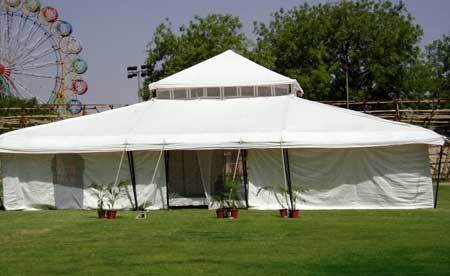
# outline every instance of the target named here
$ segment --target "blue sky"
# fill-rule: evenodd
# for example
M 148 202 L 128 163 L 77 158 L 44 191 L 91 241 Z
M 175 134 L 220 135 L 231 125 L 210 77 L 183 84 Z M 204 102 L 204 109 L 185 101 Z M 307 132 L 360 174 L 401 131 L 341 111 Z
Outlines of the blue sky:
M 252 22 L 256 20 L 266 22 L 270 21 L 270 14 L 282 7 L 287 9 L 305 2 L 305 1 L 283 0 L 278 1 L 270 0 L 163 0 L 159 1 L 143 0 L 41 0 L 42 5 L 51 5 L 57 7 L 60 13 L 60 18 L 68 21 L 74 26 L 74 34 L 83 44 L 84 49 L 81 55 L 88 61 L 89 69 L 85 77 L 89 84 L 89 92 L 84 96 L 80 98 L 84 103 L 132 103 L 137 102 L 137 79 L 130 80 L 126 79 L 126 65 L 141 65 L 145 59 L 145 48 L 150 39 L 155 28 L 168 16 L 176 27 L 187 22 L 195 15 L 203 16 L 212 13 L 228 13 L 239 16 L 244 25 L 244 31 L 251 35 L 253 27 Z M 424 30 L 422 46 L 450 32 L 450 0 L 406 0 L 407 7 Z M 306 2 L 313 4 L 326 1 L 315 0 Z

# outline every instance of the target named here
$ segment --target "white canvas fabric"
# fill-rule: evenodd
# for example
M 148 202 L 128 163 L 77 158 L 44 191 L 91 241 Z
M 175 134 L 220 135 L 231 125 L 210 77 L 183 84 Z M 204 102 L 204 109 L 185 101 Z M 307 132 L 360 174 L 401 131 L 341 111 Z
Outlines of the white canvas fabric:
M 2 154 L 2 169 L 4 196 L 4 204 L 7 210 L 26 210 L 59 209 L 92 209 L 97 208 L 97 200 L 91 188 L 92 183 L 105 184 L 114 183 L 119 166 L 122 152 L 110 153 L 65 154 L 66 159 L 60 155 L 48 154 L 44 155 L 40 154 L 31 155 L 23 154 Z M 163 160 L 156 168 L 159 152 L 134 152 L 134 162 L 136 177 L 136 186 L 139 206 L 149 209 L 161 209 L 166 207 L 166 193 L 165 170 Z M 127 156 L 126 153 L 117 179 L 128 181 L 127 195 L 119 200 L 113 208 L 120 209 L 130 209 L 134 207 L 134 198 L 130 178 Z M 72 178 L 80 188 L 74 187 L 67 181 L 58 181 L 56 175 L 60 176 L 66 174 L 66 179 Z M 57 164 L 65 168 L 55 169 L 55 161 L 59 157 L 63 162 Z M 157 170 L 153 183 L 151 181 L 155 167 Z M 80 175 L 79 180 L 75 175 Z
M 204 189 L 205 195 L 208 205 L 212 202 L 211 193 L 211 188 L 213 180 L 212 174 L 213 172 L 213 159 L 214 151 L 210 150 L 205 150 L 203 151 L 198 151 L 197 154 L 198 163 L 200 171 L 201 179 L 202 184 Z
M 289 208 L 289 200 L 285 193 L 280 192 L 280 188 L 287 189 L 284 173 L 282 151 L 281 149 L 267 149 L 265 150 L 249 150 L 248 155 L 248 195 L 249 207 L 255 209 L 274 209 Z
M 303 91 L 298 83 L 295 79 L 291 79 L 268 69 L 230 50 L 228 50 L 218 55 L 186 69 L 168 77 L 148 85 L 150 90 L 161 89 L 192 88 L 205 87 L 226 87 L 249 86 L 257 86 L 292 85 L 294 91 Z
M 137 186 L 137 196 L 139 205 L 149 210 L 154 209 L 154 210 L 159 209 L 167 208 L 166 191 L 166 186 L 165 167 L 164 158 L 163 155 L 159 163 L 158 162 L 160 152 L 150 151 L 141 151 L 137 152 L 134 152 L 134 163 Z M 153 174 L 155 176 L 152 183 Z
M 384 120 L 377 117 L 299 98 L 292 95 L 285 96 L 218 100 L 204 99 L 187 101 L 183 100 L 154 100 L 114 110 L 19 130 L 0 135 L 0 152 L 11 153 L 67 153 L 100 152 L 122 152 L 125 147 L 129 150 L 156 150 L 197 149 L 277 148 L 281 145 L 286 148 L 340 148 L 384 146 L 408 144 L 427 144 L 442 145 L 445 141 L 443 136 L 424 128 L 403 123 Z
M 12 154 L 2 155 L 2 166 L 4 205 L 7 210 L 36 210 L 54 208 L 55 204 L 54 190 L 52 168 L 52 155 L 34 155 Z
M 428 147 L 424 145 L 403 145 L 397 146 L 366 148 L 331 149 L 289 149 L 289 157 L 292 183 L 297 199 L 297 208 L 302 209 L 398 209 L 433 208 L 433 190 L 429 166 Z M 252 208 L 259 209 L 281 209 L 280 200 L 283 198 L 276 187 L 284 185 L 284 181 L 281 150 L 271 149 L 269 150 L 249 150 L 249 203 Z

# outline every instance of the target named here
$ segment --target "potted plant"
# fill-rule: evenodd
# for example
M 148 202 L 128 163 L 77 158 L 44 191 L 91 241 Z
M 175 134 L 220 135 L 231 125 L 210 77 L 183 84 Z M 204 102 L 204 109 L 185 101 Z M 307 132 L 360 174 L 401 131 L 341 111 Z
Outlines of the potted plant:
M 239 211 L 237 207 L 238 195 L 239 188 L 240 186 L 240 182 L 234 179 L 228 179 L 225 183 L 225 187 L 226 191 L 225 194 L 227 199 L 226 201 L 228 206 L 227 211 L 228 217 L 233 218 L 238 218 L 239 216 Z
M 121 181 L 116 185 L 113 184 L 115 183 L 110 183 L 110 184 L 106 186 L 107 196 L 107 197 L 109 208 L 107 211 L 106 215 L 108 219 L 115 219 L 117 215 L 117 211 L 118 210 L 114 209 L 116 203 L 121 197 L 126 196 L 126 186 L 128 185 L 128 181 Z
M 106 217 L 106 212 L 104 208 L 104 203 L 106 199 L 106 192 L 107 194 L 106 188 L 105 186 L 97 184 L 98 183 L 93 183 L 92 182 L 91 187 L 93 190 L 94 194 L 97 198 L 97 208 L 98 218 L 101 219 Z
M 288 217 L 289 195 L 288 189 L 286 189 L 283 184 L 283 186 L 276 187 L 268 186 L 263 187 L 258 190 L 257 195 L 258 196 L 262 190 L 264 190 L 273 193 L 274 196 L 279 204 L 281 208 L 279 210 L 280 215 L 283 219 Z M 280 198 L 281 195 L 281 200 Z
M 282 196 L 282 200 L 278 200 L 279 204 L 281 205 L 281 209 L 279 209 L 280 216 L 283 218 L 287 218 L 288 216 L 288 208 L 287 208 L 289 204 L 288 201 L 289 194 L 288 189 L 285 188 L 287 187 L 281 186 L 278 189 L 278 191 L 281 195 Z M 285 204 L 287 205 L 284 205 Z
M 218 207 L 216 210 L 216 216 L 218 219 L 222 219 L 225 218 L 226 212 L 225 213 L 225 208 L 226 200 L 225 193 L 219 193 L 213 197 L 214 202 L 217 202 L 219 206 Z
M 308 191 L 306 190 L 308 189 L 303 189 L 299 187 L 293 185 L 292 188 L 292 195 L 293 193 L 292 201 L 292 205 L 290 209 L 289 210 L 289 217 L 292 218 L 298 218 L 300 214 L 300 213 L 296 206 L 298 195 L 300 195 L 300 193 Z M 302 201 L 304 201 L 303 199 Z
M 297 197 L 294 195 L 292 199 L 292 208 L 289 209 L 289 217 L 292 218 L 298 218 L 299 216 L 299 211 L 296 207 L 296 203 Z

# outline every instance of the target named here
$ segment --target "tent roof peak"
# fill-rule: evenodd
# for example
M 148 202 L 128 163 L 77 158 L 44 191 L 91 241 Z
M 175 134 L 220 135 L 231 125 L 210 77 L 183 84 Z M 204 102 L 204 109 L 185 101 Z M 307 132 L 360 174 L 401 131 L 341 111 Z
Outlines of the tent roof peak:
M 297 80 L 289 78 L 264 67 L 237 53 L 230 49 L 206 60 L 199 63 L 149 85 L 149 90 L 165 90 L 187 88 L 216 87 L 260 86 L 292 85 L 292 90 L 304 93 Z

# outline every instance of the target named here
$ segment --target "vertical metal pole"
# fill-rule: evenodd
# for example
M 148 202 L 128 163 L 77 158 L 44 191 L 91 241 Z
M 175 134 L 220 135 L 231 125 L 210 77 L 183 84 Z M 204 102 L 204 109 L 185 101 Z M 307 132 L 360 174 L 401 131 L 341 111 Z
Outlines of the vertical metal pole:
M 168 151 L 164 151 L 165 169 L 166 188 L 166 202 L 167 208 L 168 210 L 170 206 L 169 203 L 169 167 L 169 153 Z
M 291 208 L 294 209 L 293 198 L 293 194 L 291 182 L 291 178 L 289 160 L 288 151 L 287 149 L 283 149 L 283 153 L 285 165 L 285 170 L 286 178 L 288 189 L 289 194 L 290 198 Z
M 434 208 L 437 208 L 437 204 L 438 196 L 439 187 L 440 179 L 441 165 L 443 150 L 443 146 L 441 146 L 440 149 L 438 165 L 438 173 L 437 178 L 436 189 L 434 201 Z
M 137 211 L 139 206 L 138 204 L 136 186 L 136 181 L 135 174 L 134 163 L 133 152 L 131 151 L 127 151 L 127 155 L 129 164 L 129 167 L 132 185 L 134 198 L 135 203 L 135 207 L 134 210 Z
M 141 71 L 139 71 L 137 72 L 138 80 L 138 102 L 141 102 L 142 97 L 141 92 L 141 75 L 140 77 Z
M 185 153 L 186 153 L 185 151 L 181 151 L 181 155 L 182 159 L 181 164 L 182 162 L 182 179 L 183 193 L 186 194 L 186 185 L 185 168 Z M 178 192 L 178 188 L 177 186 L 177 190 Z
M 348 67 L 346 64 L 345 74 L 346 72 L 345 78 L 346 76 L 346 95 L 347 109 L 349 109 L 349 90 L 348 75 Z
M 249 208 L 248 193 L 248 179 L 247 162 L 248 150 L 244 149 L 246 150 L 241 150 L 243 151 L 242 155 L 243 173 L 244 186 L 245 196 L 245 200 L 247 210 Z

